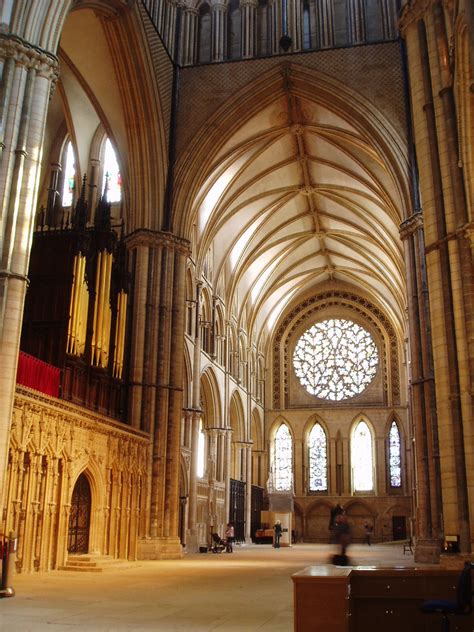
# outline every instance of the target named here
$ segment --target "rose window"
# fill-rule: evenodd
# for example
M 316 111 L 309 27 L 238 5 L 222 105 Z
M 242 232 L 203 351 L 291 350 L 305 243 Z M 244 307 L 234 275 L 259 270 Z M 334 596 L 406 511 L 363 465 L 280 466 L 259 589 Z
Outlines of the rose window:
M 360 325 L 348 320 L 332 319 L 316 323 L 300 337 L 293 353 L 293 364 L 295 372 L 301 383 L 309 393 L 319 398 L 334 401 L 339 401 L 351 398 L 363 392 L 375 377 L 379 361 L 378 350 L 372 335 Z

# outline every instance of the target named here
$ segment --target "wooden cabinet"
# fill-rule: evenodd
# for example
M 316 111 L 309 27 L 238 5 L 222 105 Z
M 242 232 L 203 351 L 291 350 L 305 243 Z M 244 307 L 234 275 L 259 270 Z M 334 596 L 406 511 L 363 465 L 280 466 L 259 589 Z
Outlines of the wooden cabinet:
M 341 632 L 367 632 L 371 630 L 380 630 L 384 632 L 436 632 L 441 629 L 441 615 L 424 615 L 419 607 L 424 600 L 437 598 L 455 600 L 457 578 L 460 571 L 448 571 L 435 568 L 401 568 L 393 569 L 373 567 L 346 567 L 317 566 L 308 568 L 293 576 L 295 599 L 295 632 L 326 632 L 330 630 Z M 451 619 L 451 632 L 473 632 L 473 615 L 457 616 Z

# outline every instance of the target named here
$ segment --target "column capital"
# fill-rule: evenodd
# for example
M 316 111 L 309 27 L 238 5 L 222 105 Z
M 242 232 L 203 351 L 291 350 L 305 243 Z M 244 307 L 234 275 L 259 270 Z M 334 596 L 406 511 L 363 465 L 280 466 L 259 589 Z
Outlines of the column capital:
M 416 210 L 413 214 L 401 223 L 399 229 L 400 236 L 403 241 L 419 230 L 423 228 L 423 215 L 421 210 Z
M 256 8 L 258 7 L 258 0 L 240 0 L 240 6 L 241 8 L 245 7 Z
M 152 247 L 162 246 L 177 251 L 186 256 L 190 255 L 190 242 L 169 232 L 161 231 L 156 231 L 149 229 L 137 229 L 125 238 L 125 241 L 129 249 L 137 248 L 141 246 Z
M 0 57 L 8 58 L 12 58 L 17 65 L 23 66 L 27 69 L 32 69 L 36 70 L 38 75 L 46 78 L 54 82 L 57 81 L 59 74 L 59 66 L 58 59 L 55 55 L 40 48 L 32 45 L 16 35 L 0 33 Z
M 434 3 L 434 0 L 409 0 L 402 10 L 399 22 L 399 28 L 402 35 L 404 37 L 409 26 L 415 23 L 424 17 Z
M 220 11 L 224 13 L 228 11 L 228 7 L 226 3 L 221 0 L 211 0 L 211 8 L 212 12 L 216 12 Z

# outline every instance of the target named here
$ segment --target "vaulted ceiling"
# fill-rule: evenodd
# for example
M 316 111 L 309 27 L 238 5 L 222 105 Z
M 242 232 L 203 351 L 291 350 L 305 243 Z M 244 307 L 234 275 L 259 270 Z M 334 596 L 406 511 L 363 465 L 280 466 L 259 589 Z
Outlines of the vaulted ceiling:
M 406 305 L 403 255 L 399 229 L 405 213 L 403 189 L 386 157 L 359 120 L 352 122 L 349 112 L 336 111 L 328 104 L 287 89 L 235 130 L 217 151 L 193 201 L 197 235 L 197 249 L 203 257 L 211 247 L 214 259 L 214 276 L 222 280 L 228 305 L 237 300 L 240 315 L 257 334 L 268 333 L 288 305 L 301 296 L 320 287 L 347 285 L 378 303 L 396 325 L 403 327 Z

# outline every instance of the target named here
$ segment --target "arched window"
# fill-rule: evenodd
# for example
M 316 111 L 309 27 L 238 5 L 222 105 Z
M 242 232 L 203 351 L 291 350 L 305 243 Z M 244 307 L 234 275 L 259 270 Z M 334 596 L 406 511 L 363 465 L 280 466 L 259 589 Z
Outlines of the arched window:
M 121 190 L 122 186 L 122 180 L 116 154 L 108 137 L 105 143 L 105 147 L 103 167 L 103 180 L 102 189 L 104 191 L 106 179 L 108 179 L 108 202 L 112 203 L 116 203 L 121 201 L 122 194 Z
M 309 491 L 327 491 L 328 487 L 327 482 L 327 439 L 325 431 L 319 423 L 315 423 L 309 435 L 308 443 L 309 457 Z
M 390 427 L 388 442 L 389 444 L 388 451 L 389 468 L 390 488 L 400 488 L 402 483 L 401 478 L 401 442 L 399 429 L 395 421 L 393 421 Z
M 355 428 L 352 434 L 351 448 L 352 482 L 354 491 L 372 491 L 374 488 L 374 468 L 373 457 L 372 434 L 368 426 L 364 421 L 360 421 Z
M 63 170 L 64 174 L 62 197 L 62 206 L 67 207 L 72 206 L 75 188 L 75 160 L 74 153 L 71 141 L 68 141 L 65 152 L 65 165 Z
M 292 437 L 286 424 L 282 423 L 275 434 L 274 445 L 273 483 L 276 491 L 290 491 L 292 488 L 293 477 L 292 464 Z
M 200 420 L 199 427 L 198 443 L 197 466 L 197 476 L 201 478 L 204 476 L 205 468 L 205 446 L 206 440 L 202 420 Z

